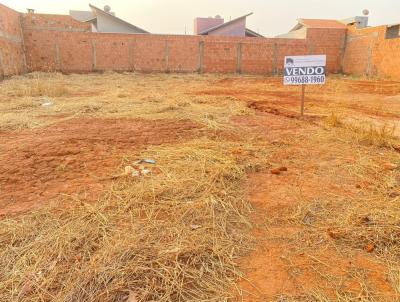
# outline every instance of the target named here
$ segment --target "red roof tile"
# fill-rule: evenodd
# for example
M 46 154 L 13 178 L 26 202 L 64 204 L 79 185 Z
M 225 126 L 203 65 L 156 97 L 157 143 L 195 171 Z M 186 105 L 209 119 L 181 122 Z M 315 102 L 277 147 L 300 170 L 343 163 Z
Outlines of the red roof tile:
M 328 28 L 343 29 L 347 28 L 346 25 L 338 21 L 334 20 L 314 19 L 299 19 L 299 23 L 309 28 Z

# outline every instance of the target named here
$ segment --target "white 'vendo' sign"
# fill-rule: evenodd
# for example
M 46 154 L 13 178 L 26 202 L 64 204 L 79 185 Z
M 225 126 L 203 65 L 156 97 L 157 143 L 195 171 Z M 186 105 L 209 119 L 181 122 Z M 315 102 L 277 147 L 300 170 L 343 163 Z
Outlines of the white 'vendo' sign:
M 284 73 L 284 85 L 312 85 L 325 84 L 326 72 L 326 55 L 311 55 L 307 56 L 285 56 Z

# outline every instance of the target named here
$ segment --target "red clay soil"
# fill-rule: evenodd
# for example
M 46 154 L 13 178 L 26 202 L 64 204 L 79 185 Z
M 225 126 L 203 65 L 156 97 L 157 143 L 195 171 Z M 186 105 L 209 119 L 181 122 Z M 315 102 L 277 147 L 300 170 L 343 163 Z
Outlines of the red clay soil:
M 395 105 L 396 101 L 390 100 L 390 97 L 395 97 L 400 95 L 400 82 L 388 81 L 372 81 L 348 79 L 334 80 L 336 79 L 328 79 L 327 86 L 307 87 L 306 94 L 306 111 L 312 112 L 315 111 L 328 115 L 334 112 L 338 109 L 344 109 L 349 112 L 350 116 L 355 115 L 372 116 L 376 118 L 395 120 L 400 118 L 400 113 L 397 111 L 380 110 L 379 105 L 385 109 Z M 201 90 L 194 93 L 195 95 L 220 96 L 228 96 L 248 103 L 251 108 L 270 113 L 291 117 L 298 113 L 300 104 L 300 90 L 296 87 L 283 88 L 281 77 L 274 78 L 256 79 L 239 77 L 237 78 L 228 78 L 217 81 L 208 90 Z M 259 85 L 265 83 L 265 86 Z
M 180 121 L 162 120 L 154 121 L 121 119 L 117 120 L 107 119 L 73 119 L 44 128 L 33 130 L 14 131 L 0 132 L 0 216 L 22 212 L 47 203 L 63 194 L 72 194 L 91 200 L 96 199 L 105 187 L 110 185 L 112 175 L 115 175 L 124 155 L 132 155 L 147 146 L 178 142 L 195 136 L 197 130 L 199 126 L 190 121 Z
M 342 167 L 352 162 L 353 153 L 350 145 L 343 144 L 340 150 L 341 156 L 337 157 L 337 151 L 334 146 L 318 147 L 318 143 L 307 138 L 314 137 L 319 127 L 309 122 L 266 113 L 260 113 L 255 116 L 234 118 L 237 124 L 249 126 L 263 139 L 271 143 L 271 162 L 274 167 L 287 167 L 289 171 L 276 175 L 269 172 L 253 174 L 247 182 L 248 194 L 256 210 L 255 221 L 258 225 L 256 230 L 257 246 L 254 252 L 240 260 L 240 265 L 247 275 L 241 286 L 246 293 L 244 301 L 248 302 L 263 301 L 287 301 L 285 297 L 294 297 L 296 301 L 310 301 L 310 294 L 318 288 L 333 301 L 337 284 L 342 284 L 341 290 L 356 294 L 364 291 L 356 277 L 363 275 L 369 285 L 391 302 L 396 295 L 387 278 L 387 271 L 375 259 L 371 254 L 361 250 L 355 250 L 350 254 L 343 254 L 336 250 L 333 244 L 329 243 L 330 238 L 324 232 L 320 234 L 322 239 L 320 244 L 311 244 L 307 236 L 303 237 L 300 235 L 307 231 L 307 226 L 292 222 L 291 218 L 298 208 L 300 202 L 326 198 L 327 192 L 344 198 L 354 196 L 359 193 L 353 181 Z
M 317 289 L 334 301 L 337 284 L 342 283 L 342 291 L 351 292 L 356 295 L 364 290 L 356 277 L 357 272 L 364 275 L 368 285 L 377 290 L 385 297 L 393 299 L 396 295 L 387 279 L 387 270 L 373 259 L 368 253 L 361 251 L 355 252 L 351 255 L 344 255 L 336 251 L 334 247 L 322 245 L 312 252 L 297 252 L 303 245 L 306 250 L 308 243 L 296 238 L 305 228 L 292 226 L 289 222 L 281 222 L 280 225 L 274 225 L 266 229 L 261 228 L 256 231 L 258 245 L 257 249 L 240 262 L 245 271 L 248 282 L 243 282 L 243 289 L 253 294 L 246 295 L 244 301 L 252 302 L 259 301 L 286 301 L 278 299 L 284 295 L 295 297 L 300 301 L 309 301 L 307 296 Z M 285 216 L 282 213 L 295 209 L 295 197 L 291 199 L 284 189 L 288 182 L 300 183 L 295 170 L 282 177 L 268 173 L 261 175 L 253 175 L 249 180 L 251 201 L 259 213 L 266 213 L 270 217 L 275 217 Z M 308 188 L 302 183 L 303 194 L 317 196 L 321 193 L 315 192 L 318 187 L 317 180 L 310 179 Z M 324 274 L 319 275 L 318 269 Z M 258 222 L 262 223 L 261 216 Z M 327 187 L 321 186 L 319 190 Z

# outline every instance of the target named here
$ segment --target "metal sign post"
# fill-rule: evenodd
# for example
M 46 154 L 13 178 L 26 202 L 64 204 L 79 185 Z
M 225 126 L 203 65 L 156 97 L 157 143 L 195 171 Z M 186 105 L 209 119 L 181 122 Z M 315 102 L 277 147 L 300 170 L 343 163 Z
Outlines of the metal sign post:
M 301 100 L 301 116 L 305 115 L 304 114 L 305 92 L 305 85 L 321 85 L 325 84 L 326 78 L 326 55 L 311 55 L 307 56 L 286 56 L 284 64 L 284 85 L 302 85 Z
M 304 111 L 305 95 L 305 87 L 306 87 L 303 83 L 302 87 L 301 102 L 301 116 L 304 116 Z

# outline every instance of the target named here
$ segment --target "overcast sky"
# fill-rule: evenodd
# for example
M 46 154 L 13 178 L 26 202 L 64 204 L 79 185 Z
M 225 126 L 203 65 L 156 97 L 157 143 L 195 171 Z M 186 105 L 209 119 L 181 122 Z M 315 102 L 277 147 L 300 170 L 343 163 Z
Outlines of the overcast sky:
M 370 25 L 376 25 L 400 23 L 400 0 L 200 0 L 91 0 L 91 4 L 103 8 L 106 4 L 110 5 L 117 16 L 133 24 L 143 28 L 153 33 L 162 33 L 185 34 L 185 29 L 189 35 L 193 32 L 193 18 L 198 17 L 204 17 L 220 15 L 227 20 L 243 15 L 249 12 L 255 12 L 248 19 L 247 27 L 266 36 L 273 36 L 289 31 L 296 23 L 296 18 L 316 18 L 341 19 L 362 14 L 362 9 L 369 9 L 371 13 L 370 18 Z M 39 13 L 68 14 L 70 9 L 75 10 L 88 10 L 88 2 L 84 0 L 70 0 L 66 1 L 54 0 L 0 0 L 0 3 L 22 12 L 26 12 L 26 8 L 34 8 Z

